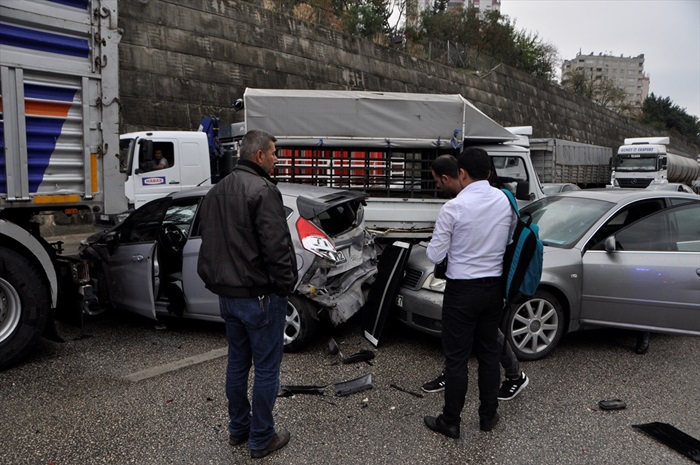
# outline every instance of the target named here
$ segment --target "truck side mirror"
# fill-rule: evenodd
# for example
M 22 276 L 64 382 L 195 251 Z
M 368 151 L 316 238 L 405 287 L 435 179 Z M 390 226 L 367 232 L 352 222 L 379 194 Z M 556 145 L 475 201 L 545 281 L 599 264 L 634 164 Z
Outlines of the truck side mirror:
M 516 191 L 515 195 L 516 199 L 520 200 L 527 201 L 533 200 L 530 195 L 529 182 L 527 181 L 518 181 L 516 185 Z

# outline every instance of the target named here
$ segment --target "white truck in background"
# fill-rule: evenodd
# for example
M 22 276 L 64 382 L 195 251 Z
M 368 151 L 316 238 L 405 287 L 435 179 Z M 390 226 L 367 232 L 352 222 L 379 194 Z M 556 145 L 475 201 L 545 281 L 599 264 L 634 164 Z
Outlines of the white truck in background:
M 88 264 L 78 256 L 62 255 L 60 244 L 49 244 L 43 235 L 38 217 L 46 212 L 62 212 L 70 215 L 88 210 L 92 212 L 117 212 L 126 209 L 123 181 L 118 168 L 118 44 L 121 37 L 117 25 L 117 0 L 96 0 L 81 2 L 69 2 L 62 0 L 0 1 L 0 87 L 1 91 L 0 188 L 0 370 L 22 359 L 36 344 L 42 335 L 59 340 L 53 317 L 65 307 L 68 311 L 89 311 L 89 305 L 94 302 Z
M 237 152 L 236 143 L 250 129 L 264 130 L 277 137 L 278 161 L 274 175 L 280 181 L 362 190 L 369 195 L 365 212 L 365 223 L 379 238 L 417 240 L 429 238 L 439 209 L 445 201 L 431 177 L 431 162 L 444 153 L 458 154 L 465 145 L 483 148 L 493 159 L 499 176 L 513 178 L 508 185 L 522 203 L 545 197 L 525 146 L 531 127 L 507 129 L 497 124 L 459 95 L 448 95 L 346 91 L 249 89 L 235 107 L 244 110 L 244 122 L 226 127 L 227 138 L 218 134 L 220 157 L 212 156 L 212 148 L 203 132 L 156 131 L 122 134 L 122 167 L 127 172 L 126 195 L 135 207 L 169 192 L 212 182 L 210 172 L 223 176 L 232 165 L 227 159 Z M 144 170 L 144 163 L 151 159 L 154 148 L 164 149 L 170 168 L 155 171 Z M 221 162 L 217 168 L 209 165 L 214 159 Z
M 681 183 L 691 186 L 694 181 L 700 177 L 700 164 L 694 158 L 677 152 L 673 152 L 666 147 L 670 144 L 670 137 L 648 137 L 644 138 L 628 138 L 624 140 L 624 145 L 620 146 L 615 158 L 611 178 L 612 187 L 645 188 L 651 184 L 666 183 Z

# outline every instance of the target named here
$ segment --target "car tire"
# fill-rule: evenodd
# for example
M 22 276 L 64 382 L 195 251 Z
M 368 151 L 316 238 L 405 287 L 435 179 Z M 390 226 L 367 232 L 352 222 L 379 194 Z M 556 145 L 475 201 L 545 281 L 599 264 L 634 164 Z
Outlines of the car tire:
M 47 324 L 50 303 L 47 286 L 41 284 L 45 281 L 35 266 L 23 256 L 6 248 L 0 248 L 0 370 L 10 366 L 18 361 L 34 348 L 41 336 Z
M 511 305 L 505 322 L 506 336 L 511 344 L 514 352 L 519 360 L 528 361 L 541 359 L 549 355 L 559 342 L 564 332 L 565 319 L 561 304 L 557 298 L 547 291 L 537 290 L 534 295 L 518 303 Z
M 298 351 L 307 345 L 314 337 L 318 330 L 319 324 L 316 314 L 316 307 L 314 303 L 303 297 L 296 295 L 291 295 L 288 300 L 285 325 L 284 330 L 284 352 L 294 352 Z

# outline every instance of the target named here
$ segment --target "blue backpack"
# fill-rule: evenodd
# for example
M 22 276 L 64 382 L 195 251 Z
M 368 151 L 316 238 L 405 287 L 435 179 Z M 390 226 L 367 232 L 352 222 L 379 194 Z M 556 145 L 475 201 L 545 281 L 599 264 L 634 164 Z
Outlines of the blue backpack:
M 510 302 L 519 294 L 526 296 L 533 296 L 540 282 L 543 268 L 543 244 L 539 238 L 539 227 L 535 224 L 531 224 L 531 219 L 527 221 L 522 220 L 516 201 L 512 193 L 506 189 L 502 189 L 508 198 L 512 207 L 518 218 L 511 242 L 507 247 L 504 256 L 503 275 L 505 299 Z

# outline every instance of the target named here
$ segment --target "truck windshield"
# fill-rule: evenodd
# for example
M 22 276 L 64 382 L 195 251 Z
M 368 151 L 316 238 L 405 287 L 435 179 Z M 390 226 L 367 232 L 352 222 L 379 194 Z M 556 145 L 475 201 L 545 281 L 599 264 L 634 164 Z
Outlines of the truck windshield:
M 657 157 L 640 157 L 631 158 L 626 155 L 618 155 L 616 159 L 617 163 L 616 170 L 619 171 L 657 171 Z

